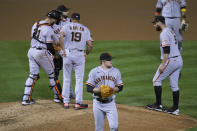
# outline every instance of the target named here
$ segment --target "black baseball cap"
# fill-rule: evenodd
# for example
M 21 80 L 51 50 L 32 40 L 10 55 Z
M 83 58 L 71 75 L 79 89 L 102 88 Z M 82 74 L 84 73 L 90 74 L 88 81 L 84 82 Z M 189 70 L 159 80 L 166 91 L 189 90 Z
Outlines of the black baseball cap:
M 154 21 L 151 23 L 155 24 L 157 22 L 163 22 L 161 23 L 165 24 L 165 18 L 162 16 L 155 16 Z
M 69 8 L 67 8 L 67 7 L 63 5 L 59 5 L 56 10 L 60 12 L 67 12 L 67 11 L 71 9 Z
M 80 20 L 80 14 L 78 13 L 73 13 L 71 16 L 72 19 L 76 20 Z
M 110 53 L 102 53 L 100 56 L 100 60 L 102 60 L 111 61 L 112 59 L 112 57 Z

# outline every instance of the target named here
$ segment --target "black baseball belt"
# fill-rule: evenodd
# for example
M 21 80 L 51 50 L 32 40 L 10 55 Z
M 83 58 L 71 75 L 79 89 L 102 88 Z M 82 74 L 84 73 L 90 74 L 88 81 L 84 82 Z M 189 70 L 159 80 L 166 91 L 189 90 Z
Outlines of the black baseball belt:
M 180 56 L 181 55 L 177 56 L 169 57 L 170 58 L 175 58 Z
M 71 52 L 75 50 L 81 52 L 84 50 L 74 49 L 68 49 L 70 53 Z
M 46 50 L 46 48 L 36 47 L 32 47 L 30 48 L 34 48 L 38 50 Z
M 109 103 L 113 101 L 113 99 L 107 99 L 97 98 L 93 98 L 95 99 L 103 104 L 105 104 Z

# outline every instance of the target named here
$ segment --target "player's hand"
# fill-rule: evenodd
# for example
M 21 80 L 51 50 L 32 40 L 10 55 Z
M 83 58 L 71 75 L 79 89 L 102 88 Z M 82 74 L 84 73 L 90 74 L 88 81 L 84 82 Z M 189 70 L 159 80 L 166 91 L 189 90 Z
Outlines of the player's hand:
M 87 53 L 85 51 L 84 55 L 85 59 L 88 57 Z
M 159 68 L 159 72 L 162 73 L 163 73 L 164 69 L 165 69 L 165 65 L 161 64 Z
M 186 32 L 188 29 L 189 25 L 186 21 L 185 19 L 182 19 L 181 23 L 180 30 Z
M 93 91 L 95 93 L 100 93 L 100 88 L 94 88 Z
M 62 50 L 62 56 L 65 57 L 66 55 L 66 51 L 64 50 Z

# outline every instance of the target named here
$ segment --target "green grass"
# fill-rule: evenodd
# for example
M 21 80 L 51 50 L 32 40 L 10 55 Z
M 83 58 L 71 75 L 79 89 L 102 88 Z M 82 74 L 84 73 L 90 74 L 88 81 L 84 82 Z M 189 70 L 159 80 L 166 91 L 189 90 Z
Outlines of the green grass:
M 136 106 L 144 106 L 147 104 L 154 102 L 155 98 L 152 85 L 152 79 L 157 68 L 160 62 L 159 41 L 96 41 L 94 44 L 94 48 L 88 57 L 86 64 L 86 70 L 85 74 L 84 83 L 90 70 L 95 67 L 99 65 L 99 57 L 100 53 L 105 52 L 110 52 L 114 56 L 113 63 L 115 67 L 119 68 L 122 74 L 122 78 L 124 83 L 124 91 L 118 94 L 116 100 L 118 103 Z M 29 72 L 29 68 L 27 54 L 28 49 L 30 45 L 29 42 L 17 41 L 7 42 L 9 41 L 0 41 L 0 57 L 1 55 L 0 62 L 0 102 L 21 101 L 23 95 L 24 87 L 25 82 Z M 197 118 L 197 51 L 197 41 L 184 41 L 184 47 L 183 55 L 184 65 L 182 71 L 182 77 L 179 83 L 181 96 L 180 97 L 180 107 L 181 113 L 189 115 L 195 118 Z M 49 83 L 48 78 L 45 72 L 41 68 L 40 76 L 42 77 L 37 82 L 32 96 L 36 99 L 52 99 L 53 95 L 52 91 L 48 88 Z M 168 80 L 165 80 L 163 84 L 163 97 L 162 95 L 163 105 L 168 106 L 168 107 L 172 105 L 172 95 Z M 84 85 L 84 99 L 92 99 L 91 94 L 87 93 Z M 59 78 L 62 83 L 62 71 Z M 73 83 L 74 86 L 74 80 Z

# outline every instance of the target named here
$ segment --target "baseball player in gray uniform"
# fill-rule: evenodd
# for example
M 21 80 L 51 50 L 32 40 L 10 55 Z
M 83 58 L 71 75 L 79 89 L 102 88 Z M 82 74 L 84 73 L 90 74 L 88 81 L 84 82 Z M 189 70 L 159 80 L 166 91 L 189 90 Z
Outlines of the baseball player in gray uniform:
M 75 107 L 76 110 L 83 109 L 88 107 L 88 105 L 84 104 L 82 104 L 83 100 L 83 81 L 85 66 L 85 56 L 87 56 L 90 52 L 92 48 L 92 40 L 90 32 L 88 28 L 83 25 L 79 23 L 80 19 L 80 14 L 78 13 L 73 13 L 71 16 L 72 23 L 71 21 L 69 24 L 64 25 L 60 32 L 60 44 L 62 48 L 63 62 L 63 88 L 62 95 L 64 104 L 64 108 L 69 108 L 69 104 L 70 100 L 69 96 L 70 92 L 70 88 L 71 74 L 73 69 L 75 72 L 76 83 L 75 86 L 75 97 L 76 95 L 75 102 L 76 102 Z M 86 50 L 85 54 L 84 52 L 85 48 Z M 87 49 L 86 47 L 87 44 Z
M 182 40 L 183 40 L 180 28 L 181 27 L 181 23 L 180 18 L 182 18 L 182 22 L 185 22 L 186 16 L 186 4 L 185 0 L 158 0 L 158 1 L 156 5 L 156 10 L 155 15 L 158 16 L 162 13 L 162 16 L 165 17 L 166 26 L 174 30 L 174 31 L 176 35 L 178 40 L 179 50 L 182 51 Z
M 108 53 L 102 53 L 100 56 L 100 60 L 101 66 L 99 66 L 95 68 L 90 71 L 86 85 L 87 85 L 87 91 L 91 93 L 93 93 L 93 110 L 95 122 L 95 131 L 103 131 L 104 125 L 104 121 L 106 115 L 109 123 L 110 131 L 117 131 L 118 129 L 118 115 L 116 105 L 114 100 L 115 98 L 115 93 L 117 93 L 123 90 L 123 84 L 120 71 L 112 66 L 112 58 L 110 54 Z M 101 88 L 100 90 L 101 85 L 106 85 L 110 87 L 111 87 L 114 92 L 114 94 L 104 99 L 101 96 Z
M 69 19 L 68 16 L 70 8 L 67 8 L 67 7 L 63 5 L 59 5 L 56 10 L 60 12 L 61 14 L 61 21 L 58 23 L 53 25 L 54 30 L 55 34 L 57 34 L 58 39 L 59 37 L 59 35 L 60 31 L 64 25 L 65 25 L 71 22 L 71 21 L 70 17 Z M 55 50 L 54 59 L 53 59 L 55 67 L 55 79 L 57 86 L 61 89 L 61 85 L 58 78 L 59 76 L 60 69 L 61 71 L 63 66 L 63 61 L 62 57 L 59 53 L 61 49 L 59 44 L 54 46 Z M 75 96 L 72 89 L 72 83 L 70 83 L 70 98 L 74 99 L 75 97 Z M 59 100 L 55 99 L 57 103 L 62 102 Z M 62 90 L 61 90 L 60 91 L 62 94 Z
M 178 41 L 174 32 L 171 28 L 166 27 L 165 22 L 165 18 L 162 16 L 156 16 L 154 22 L 153 21 L 154 25 L 155 26 L 157 31 L 162 31 L 160 35 L 160 43 L 161 59 L 162 61 L 153 79 L 153 84 L 155 92 L 156 98 L 156 103 L 155 103 L 151 105 L 147 105 L 147 108 L 150 109 L 158 111 L 162 111 L 161 94 L 162 96 L 162 82 L 165 78 L 169 77 L 171 89 L 172 89 L 173 101 L 173 105 L 170 109 L 164 110 L 166 112 L 171 114 L 178 115 L 179 114 L 179 110 L 178 106 L 179 102 L 179 88 L 178 86 L 179 74 L 181 70 L 183 63 L 181 55 L 179 50 L 178 49 Z
M 56 85 L 54 78 L 54 65 L 53 61 L 52 56 L 49 52 L 50 50 L 51 54 L 53 51 L 54 53 L 53 44 L 59 42 L 58 39 L 54 33 L 52 26 L 54 23 L 58 23 L 60 20 L 60 13 L 54 10 L 47 14 L 47 18 L 44 20 L 39 21 L 34 24 L 32 28 L 31 34 L 32 38 L 31 43 L 31 47 L 28 52 L 29 64 L 30 70 L 30 74 L 27 80 L 26 79 L 24 94 L 22 104 L 25 105 L 33 104 L 36 102 L 30 97 L 32 96 L 32 92 L 36 82 L 39 78 L 39 73 L 40 67 L 42 67 L 49 77 L 49 83 L 54 93 L 54 99 L 62 99 L 59 91 Z

